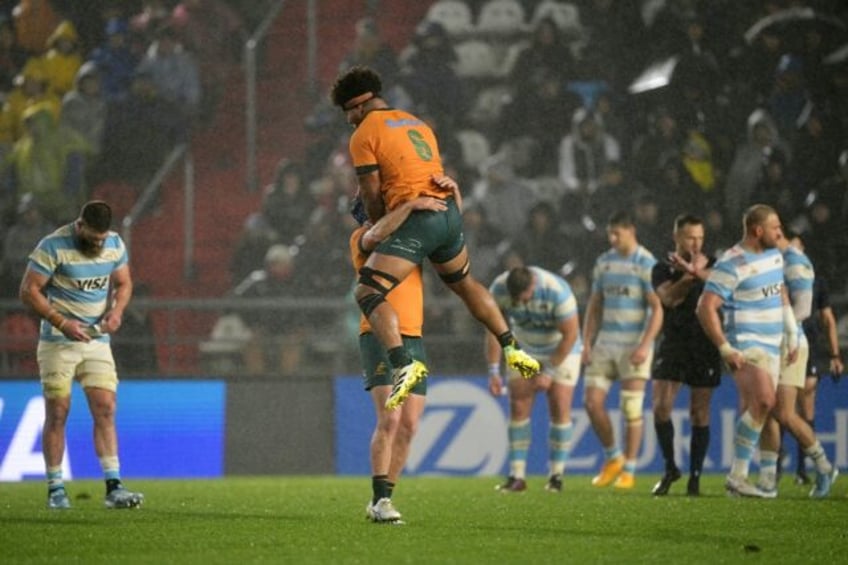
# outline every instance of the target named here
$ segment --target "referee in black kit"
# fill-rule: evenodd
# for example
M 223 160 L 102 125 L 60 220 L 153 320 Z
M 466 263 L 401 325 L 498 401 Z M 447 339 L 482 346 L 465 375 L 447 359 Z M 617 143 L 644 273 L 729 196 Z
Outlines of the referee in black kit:
M 710 439 L 710 406 L 713 390 L 720 385 L 721 371 L 721 359 L 718 351 L 704 333 L 694 311 L 715 258 L 703 255 L 704 227 L 702 219 L 692 215 L 682 215 L 675 218 L 673 235 L 675 250 L 669 254 L 666 261 L 657 262 L 652 271 L 652 284 L 663 305 L 664 320 L 655 355 L 652 376 L 652 395 L 655 431 L 665 464 L 665 474 L 652 490 L 652 494 L 659 496 L 667 495 L 672 484 L 681 478 L 681 472 L 675 463 L 674 450 L 674 426 L 671 418 L 675 398 L 682 384 L 690 386 L 690 413 L 691 427 L 690 450 L 690 475 L 686 491 L 689 496 L 698 496 L 700 492 L 700 478 Z

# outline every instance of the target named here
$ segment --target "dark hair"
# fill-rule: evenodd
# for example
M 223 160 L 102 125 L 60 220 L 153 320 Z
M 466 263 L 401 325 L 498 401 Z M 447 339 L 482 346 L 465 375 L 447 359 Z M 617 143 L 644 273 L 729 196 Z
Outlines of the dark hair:
M 612 213 L 607 222 L 607 227 L 634 227 L 634 222 L 629 212 L 622 210 Z
M 527 290 L 531 284 L 533 279 L 533 275 L 529 268 L 525 266 L 512 268 L 507 276 L 506 283 L 507 289 L 511 298 L 515 301 L 520 294 Z
M 89 201 L 81 208 L 80 218 L 85 225 L 100 233 L 106 232 L 110 229 L 112 221 L 112 211 L 109 205 L 102 201 Z
M 354 66 L 337 78 L 331 89 L 331 99 L 333 104 L 345 109 L 345 104 L 354 98 L 370 92 L 376 97 L 379 96 L 382 88 L 381 78 L 377 72 L 365 66 Z
M 681 214 L 676 217 L 674 221 L 674 231 L 678 231 L 684 227 L 690 225 L 702 225 L 704 224 L 703 220 L 699 217 L 691 214 Z

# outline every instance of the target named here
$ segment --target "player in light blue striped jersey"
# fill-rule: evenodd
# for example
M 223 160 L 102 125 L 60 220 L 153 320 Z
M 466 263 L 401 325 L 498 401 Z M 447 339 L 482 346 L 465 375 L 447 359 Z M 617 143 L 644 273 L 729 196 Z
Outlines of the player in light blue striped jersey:
M 525 470 L 531 435 L 531 413 L 537 391 L 545 391 L 548 397 L 550 418 L 549 437 L 549 472 L 546 490 L 559 493 L 562 488 L 562 478 L 570 450 L 573 431 L 571 408 L 573 393 L 580 374 L 580 356 L 582 349 L 577 303 L 569 284 L 560 276 L 538 267 L 522 267 L 513 268 L 499 275 L 490 286 L 490 291 L 522 348 L 542 363 L 542 371 L 528 381 L 512 368 L 508 372 L 509 413 L 508 439 L 509 443 L 509 475 L 506 482 L 497 488 L 502 492 L 519 492 L 526 489 Z M 500 365 L 501 347 L 493 334 L 486 332 L 486 355 L 489 368 L 489 390 L 496 396 L 502 394 L 503 388 Z
M 814 498 L 824 498 L 830 493 L 831 487 L 838 474 L 838 470 L 829 460 L 813 429 L 798 413 L 796 407 L 799 391 L 804 389 L 810 349 L 802 324 L 811 315 L 813 304 L 813 288 L 815 275 L 812 263 L 804 252 L 789 243 L 798 236 L 787 231 L 777 244 L 783 255 L 785 284 L 797 323 L 797 333 L 799 337 L 797 361 L 790 364 L 785 362 L 786 356 L 782 356 L 775 407 L 763 430 L 760 442 L 760 471 L 757 486 L 770 497 L 777 495 L 777 471 L 781 440 L 780 425 L 793 435 L 805 454 L 815 464 L 816 478 L 810 496 Z M 788 346 L 783 343 L 784 352 Z
M 119 235 L 110 229 L 112 218 L 111 208 L 103 201 L 92 201 L 83 205 L 79 218 L 43 238 L 31 254 L 20 287 L 20 300 L 42 319 L 37 357 L 45 404 L 45 420 L 42 439 L 48 485 L 48 507 L 52 509 L 70 508 L 70 504 L 63 478 L 68 462 L 65 456 L 65 426 L 70 408 L 72 380 L 78 380 L 84 389 L 94 424 L 94 445 L 106 482 L 105 507 L 110 508 L 131 508 L 141 505 L 144 495 L 127 490 L 121 483 L 115 420 L 117 377 L 109 336 L 120 328 L 123 314 L 132 296 L 132 283 L 126 249 Z
M 736 424 L 734 457 L 725 485 L 730 495 L 764 497 L 769 495 L 747 481 L 751 458 L 767 419 L 776 401 L 777 382 L 780 366 L 781 345 L 785 339 L 788 346 L 788 362 L 794 362 L 797 356 L 798 327 L 784 284 L 784 265 L 783 256 L 777 246 L 782 236 L 781 224 L 774 208 L 758 203 L 747 210 L 743 218 L 744 238 L 725 252 L 716 263 L 707 281 L 696 310 L 700 323 L 730 369 L 740 397 L 742 413 Z
M 633 219 L 625 212 L 616 212 L 608 221 L 607 234 L 611 249 L 599 256 L 594 267 L 592 289 L 586 309 L 583 332 L 583 361 L 587 366 L 585 373 L 585 407 L 595 432 L 604 450 L 605 461 L 599 474 L 591 480 L 598 488 L 610 485 L 620 489 L 632 489 L 635 485 L 636 462 L 643 435 L 643 407 L 646 383 L 650 376 L 654 342 L 662 326 L 663 314 L 661 302 L 652 285 L 652 269 L 657 262 L 652 253 L 638 243 Z M 614 380 L 621 380 L 620 405 L 625 425 L 623 454 L 616 442 L 611 421 L 605 405 L 608 392 Z

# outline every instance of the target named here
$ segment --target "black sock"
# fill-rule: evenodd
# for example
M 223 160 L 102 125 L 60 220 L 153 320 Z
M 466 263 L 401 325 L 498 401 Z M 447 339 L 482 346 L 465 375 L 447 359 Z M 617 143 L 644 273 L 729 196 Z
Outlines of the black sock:
M 674 427 L 671 420 L 665 421 L 655 420 L 654 426 L 661 452 L 665 462 L 665 468 L 667 472 L 677 468 L 674 459 Z
M 109 494 L 114 490 L 122 486 L 121 479 L 106 479 L 105 484 L 106 482 L 106 493 Z
M 694 477 L 699 477 L 703 469 L 703 465 L 707 454 L 710 438 L 710 427 L 708 426 L 693 426 L 691 431 L 690 450 L 690 475 Z
M 385 484 L 386 484 L 386 497 L 390 499 L 393 495 L 393 491 L 395 487 L 395 483 L 391 482 L 387 480 Z
M 519 347 L 513 335 L 509 329 L 505 332 L 497 336 L 497 339 L 502 348 L 509 346 L 516 348 Z
M 387 475 L 374 475 L 372 478 L 372 491 L 373 493 L 372 504 L 376 504 L 381 498 L 390 498 L 389 487 L 388 488 L 389 483 L 387 479 Z
M 389 360 L 393 368 L 399 368 L 410 364 L 413 360 L 411 355 L 402 345 L 388 350 L 388 354 Z

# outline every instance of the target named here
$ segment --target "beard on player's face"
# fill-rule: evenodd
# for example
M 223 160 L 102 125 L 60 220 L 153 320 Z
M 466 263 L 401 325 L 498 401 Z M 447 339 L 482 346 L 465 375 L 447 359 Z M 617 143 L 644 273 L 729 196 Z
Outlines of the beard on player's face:
M 82 237 L 77 237 L 77 244 L 81 253 L 86 256 L 92 258 L 99 257 L 103 249 L 103 244 L 102 242 Z
M 105 240 L 101 237 L 96 237 L 90 229 L 83 225 L 78 224 L 75 239 L 78 250 L 87 257 L 91 258 L 95 258 L 100 256 L 103 250 Z

